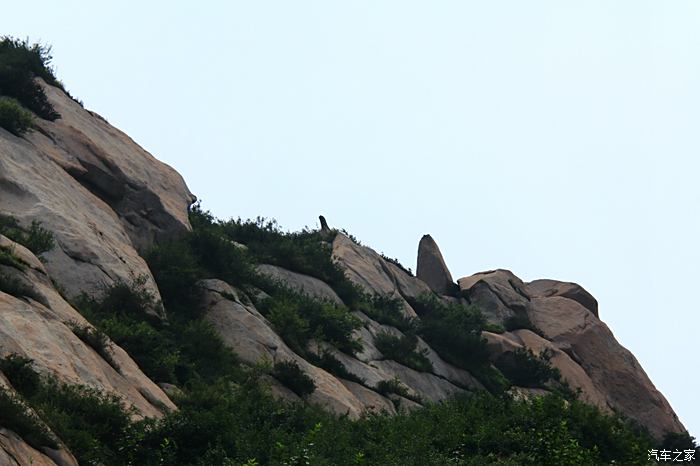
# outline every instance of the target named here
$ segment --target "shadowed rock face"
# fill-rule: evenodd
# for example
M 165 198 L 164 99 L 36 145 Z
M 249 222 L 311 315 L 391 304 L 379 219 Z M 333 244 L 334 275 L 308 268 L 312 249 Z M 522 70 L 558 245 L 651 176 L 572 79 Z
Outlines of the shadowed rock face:
M 436 243 L 430 235 L 424 235 L 419 242 L 417 262 L 417 266 L 416 277 L 423 281 L 435 292 L 441 294 L 448 294 L 454 286 L 452 277 L 446 265 L 442 255 Z

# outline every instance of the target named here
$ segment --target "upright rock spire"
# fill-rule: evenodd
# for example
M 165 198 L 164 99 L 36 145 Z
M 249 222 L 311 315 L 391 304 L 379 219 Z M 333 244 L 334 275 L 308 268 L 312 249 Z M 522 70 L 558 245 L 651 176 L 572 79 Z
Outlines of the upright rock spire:
M 417 268 L 416 277 L 423 281 L 434 291 L 441 294 L 447 294 L 451 292 L 454 287 L 454 282 L 441 253 L 436 243 L 430 235 L 425 235 L 421 238 L 418 249 Z

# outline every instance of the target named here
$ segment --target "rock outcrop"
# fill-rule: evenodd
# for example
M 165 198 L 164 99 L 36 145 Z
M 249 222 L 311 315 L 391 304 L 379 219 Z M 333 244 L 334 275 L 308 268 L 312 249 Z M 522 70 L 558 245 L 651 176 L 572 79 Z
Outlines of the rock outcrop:
M 441 253 L 434 239 L 429 235 L 424 235 L 419 242 L 418 251 L 416 277 L 423 281 L 435 292 L 439 294 L 450 294 L 454 289 L 454 282 Z
M 26 226 L 36 219 L 54 234 L 58 246 L 44 255 L 48 272 L 70 297 L 85 292 L 99 294 L 105 286 L 120 281 L 130 282 L 136 277 L 145 276 L 149 290 L 157 296 L 158 292 L 147 267 L 139 253 L 156 239 L 170 237 L 190 228 L 186 210 L 194 199 L 178 173 L 154 158 L 125 135 L 94 114 L 82 108 L 62 91 L 42 83 L 49 100 L 62 117 L 54 122 L 36 119 L 38 130 L 19 138 L 0 128 L 0 213 L 13 216 Z
M 415 312 L 406 300 L 407 297 L 414 298 L 431 291 L 428 285 L 423 281 L 411 276 L 396 265 L 386 260 L 379 254 L 370 248 L 357 244 L 342 233 L 338 233 L 333 242 L 333 258 L 345 271 L 348 278 L 368 293 L 386 295 L 399 299 L 403 302 L 408 316 L 416 316 Z
M 564 379 L 574 388 L 580 388 L 584 400 L 603 409 L 613 410 L 637 421 L 658 438 L 666 432 L 682 432 L 684 428 L 663 395 L 658 392 L 634 356 L 617 342 L 611 331 L 598 317 L 597 301 L 584 289 L 576 284 L 543 279 L 526 284 L 508 270 L 497 270 L 477 274 L 457 280 L 463 295 L 480 307 L 491 322 L 499 324 L 529 321 L 543 333 L 541 337 L 524 328 L 500 335 L 486 334 L 490 346 L 496 353 L 513 350 L 514 346 L 521 345 L 538 353 L 546 347 L 553 352 L 552 364 L 560 370 Z M 519 319 L 508 321 L 516 315 Z
M 91 326 L 55 289 L 44 266 L 30 251 L 0 235 L 0 246 L 6 245 L 25 266 L 23 270 L 0 264 L 0 274 L 7 279 L 16 280 L 23 285 L 24 291 L 16 295 L 0 292 L 0 358 L 13 353 L 32 359 L 35 369 L 40 373 L 53 375 L 60 381 L 66 383 L 88 385 L 110 393 L 116 394 L 143 416 L 157 417 L 175 406 L 160 388 L 144 374 L 126 352 L 113 343 L 109 342 L 111 361 L 107 361 L 74 333 L 73 327 Z

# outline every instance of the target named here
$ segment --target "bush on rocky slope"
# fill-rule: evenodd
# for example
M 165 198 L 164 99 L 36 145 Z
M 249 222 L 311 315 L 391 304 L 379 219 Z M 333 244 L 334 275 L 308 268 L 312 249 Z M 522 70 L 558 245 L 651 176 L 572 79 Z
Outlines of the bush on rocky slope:
M 15 135 L 20 136 L 30 129 L 33 123 L 33 117 L 31 113 L 23 108 L 20 103 L 14 99 L 5 97 L 0 97 L 0 126 Z
M 538 355 L 533 354 L 532 350 L 519 348 L 512 352 L 505 352 L 498 357 L 495 362 L 496 367 L 515 385 L 522 387 L 544 388 L 546 383 L 550 380 L 560 380 L 560 374 L 558 370 L 550 365 L 551 353 L 546 350 Z
M 48 100 L 47 96 L 39 84 L 34 81 L 34 77 L 40 77 L 49 84 L 63 88 L 56 78 L 50 63 L 51 61 L 50 47 L 34 44 L 9 37 L 3 37 L 0 41 L 0 95 L 11 97 L 22 103 L 25 107 L 31 110 L 41 118 L 53 121 L 60 117 Z
M 305 397 L 311 394 L 315 389 L 315 385 L 312 379 L 305 374 L 296 361 L 281 361 L 274 364 L 272 372 L 273 377 L 274 377 L 281 382 L 288 388 L 301 397 Z
M 116 399 L 83 387 L 58 384 L 51 379 L 41 379 L 39 387 L 21 389 L 24 398 L 68 446 L 82 464 L 127 465 L 182 465 L 242 464 L 254 459 L 257 464 L 304 464 L 327 465 L 386 464 L 426 465 L 443 464 L 468 465 L 550 465 L 647 464 L 647 450 L 654 444 L 648 435 L 617 416 L 604 414 L 592 407 L 576 401 L 566 401 L 555 394 L 525 402 L 486 394 L 461 397 L 398 416 L 368 415 L 355 421 L 343 416 L 338 417 L 310 405 L 284 403 L 273 398 L 254 372 L 235 386 L 224 380 L 214 383 L 194 383 L 186 387 L 184 396 L 178 399 L 179 409 L 158 420 L 130 421 L 128 410 Z M 44 431 L 45 437 L 35 438 L 37 445 L 47 445 L 51 437 Z M 0 390 L 0 404 L 8 393 Z M 14 384 L 16 371 L 7 375 Z M 0 416 L 8 416 L 3 409 Z
M 153 296 L 145 290 L 143 280 L 137 280 L 132 284 L 118 283 L 106 289 L 101 300 L 85 296 L 79 298 L 75 304 L 82 314 L 102 332 L 109 336 L 115 343 L 125 349 L 147 375 L 157 382 L 165 382 L 177 384 L 186 384 L 195 380 L 213 381 L 223 376 L 237 378 L 239 367 L 237 357 L 230 351 L 209 324 L 198 318 L 189 318 L 189 313 L 181 317 L 174 313 L 168 324 L 148 316 L 147 310 L 155 305 Z
M 31 250 L 34 254 L 39 255 L 52 249 L 55 245 L 54 237 L 52 232 L 42 227 L 39 221 L 32 221 L 31 225 L 27 228 L 23 228 L 19 223 L 16 218 L 0 214 L 0 233 L 13 241 L 22 245 Z
M 376 335 L 374 343 L 377 348 L 387 359 L 391 359 L 413 369 L 422 372 L 431 372 L 434 368 L 426 356 L 426 351 L 418 350 L 418 337 L 413 333 L 408 333 L 400 336 L 396 336 L 385 332 L 383 332 Z

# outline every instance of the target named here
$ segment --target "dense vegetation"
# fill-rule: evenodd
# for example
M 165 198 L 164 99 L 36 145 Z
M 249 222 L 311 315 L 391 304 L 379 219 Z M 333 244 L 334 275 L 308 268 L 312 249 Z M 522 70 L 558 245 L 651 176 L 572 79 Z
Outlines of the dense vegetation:
M 513 361 L 499 360 L 491 367 L 481 331 L 488 327 L 477 308 L 445 303 L 428 294 L 411 302 L 420 319 L 406 319 L 400 299 L 365 295 L 336 274 L 329 250 L 317 233 L 287 234 L 260 222 L 218 222 L 196 206 L 190 213 L 194 231 L 179 239 L 158 245 L 146 255 L 162 295 L 163 303 L 156 302 L 146 289 L 144 279 L 112 285 L 99 300 L 83 296 L 75 304 L 95 327 L 73 324 L 73 331 L 105 359 L 111 358 L 109 338 L 126 350 L 152 380 L 176 384 L 183 393 L 173 397 L 179 409 L 158 420 L 131 421 L 129 409 L 118 399 L 81 386 L 64 385 L 51 378 L 35 374 L 31 361 L 14 355 L 0 361 L 0 368 L 21 396 L 0 389 L 0 423 L 19 432 L 33 446 L 55 446 L 59 441 L 65 443 L 83 465 L 364 465 L 545 465 L 644 464 L 653 442 L 644 431 L 617 416 L 607 415 L 570 397 L 555 394 L 529 401 L 515 400 L 503 392 L 510 382 L 539 387 L 556 377 L 544 355 L 516 354 Z M 424 403 L 426 408 L 394 417 L 371 413 L 358 420 L 336 416 L 310 405 L 287 403 L 274 399 L 267 387 L 272 376 L 302 397 L 313 393 L 315 383 L 292 361 L 251 367 L 242 364 L 201 316 L 201 279 L 220 277 L 243 291 L 239 299 L 250 297 L 288 343 L 309 361 L 349 380 L 353 377 L 330 350 L 352 353 L 358 349 L 352 335 L 358 323 L 349 310 L 360 310 L 383 323 L 399 328 L 404 334 L 380 334 L 377 340 L 385 355 L 419 370 L 430 370 L 429 362 L 418 348 L 417 339 L 420 335 L 445 359 L 478 375 L 495 392 L 461 397 L 434 406 L 419 399 L 398 379 L 384 380 L 374 388 L 396 400 L 397 395 Z M 349 308 L 313 300 L 259 275 L 254 268 L 260 259 L 323 277 L 352 298 Z M 684 437 L 670 439 L 676 446 L 693 441 Z M 162 305 L 168 313 L 167 323 L 158 318 Z M 285 259 L 274 260 L 271 250 L 281 253 Z M 31 405 L 38 418 L 23 408 Z M 521 363 L 528 374 L 518 373 Z
M 11 382 L 83 464 L 128 465 L 238 465 L 246 464 L 312 465 L 551 465 L 646 464 L 647 450 L 655 444 L 643 431 L 615 416 L 610 416 L 578 401 L 567 401 L 555 394 L 525 402 L 484 394 L 464 397 L 399 416 L 369 415 L 357 421 L 335 416 L 309 405 L 283 403 L 272 398 L 253 372 L 235 387 L 224 379 L 216 383 L 191 386 L 177 401 L 180 409 L 159 420 L 129 421 L 128 412 L 118 400 L 82 387 L 61 385 L 51 378 L 41 378 L 32 373 L 30 361 L 15 358 L 0 365 Z M 9 419 L 35 446 L 56 444 L 37 419 L 15 408 L 0 411 L 3 424 Z M 676 445 L 692 445 L 692 438 L 681 436 L 668 439 Z M 4 407 L 9 394 L 0 390 L 0 403 Z M 17 406 L 23 402 L 15 398 L 8 406 Z

